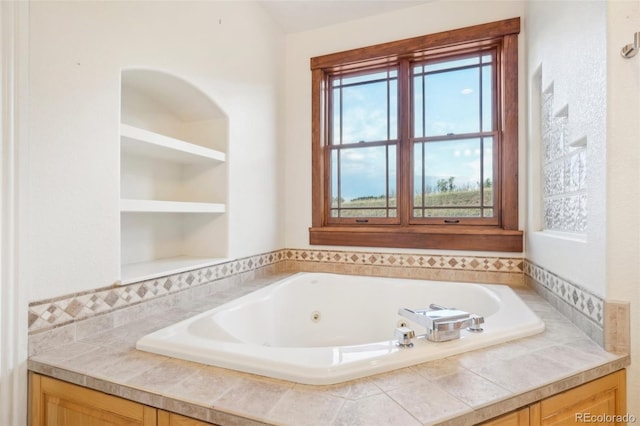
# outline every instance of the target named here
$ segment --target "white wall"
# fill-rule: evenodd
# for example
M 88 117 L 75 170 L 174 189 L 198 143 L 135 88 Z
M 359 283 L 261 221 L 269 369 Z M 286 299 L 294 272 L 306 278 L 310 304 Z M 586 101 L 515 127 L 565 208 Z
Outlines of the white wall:
M 578 284 L 609 300 L 631 301 L 631 343 L 632 363 L 628 371 L 628 411 L 638 417 L 640 413 L 640 372 L 637 353 L 640 349 L 639 311 L 637 306 L 640 301 L 640 218 L 638 214 L 640 203 L 638 188 L 640 181 L 640 56 L 627 60 L 620 56 L 621 47 L 632 42 L 634 32 L 640 31 L 640 0 L 530 2 L 527 9 L 529 42 L 528 47 L 528 71 L 530 79 L 542 63 L 543 90 L 553 81 L 557 108 L 569 103 L 570 132 L 574 137 L 585 134 L 588 139 L 589 230 L 585 241 L 572 241 L 536 231 L 536 186 L 540 178 L 535 160 L 539 146 L 534 137 L 530 139 L 530 163 L 529 209 L 526 258 Z
M 26 250 L 26 281 L 31 288 L 30 301 L 111 285 L 120 278 L 119 151 L 120 70 L 129 67 L 146 67 L 166 70 L 189 81 L 212 98 L 229 116 L 229 232 L 229 257 L 239 257 L 269 251 L 282 246 L 278 217 L 278 108 L 284 38 L 261 7 L 251 2 L 57 2 L 33 1 L 30 5 L 30 132 L 29 149 L 24 159 L 32 172 L 23 189 L 26 196 L 25 219 L 29 232 L 20 237 Z
M 632 360 L 627 379 L 628 411 L 640 418 L 640 304 L 640 121 L 640 54 L 630 60 L 620 57 L 620 51 L 623 46 L 633 42 L 633 33 L 640 31 L 640 0 L 627 1 L 609 0 L 607 11 L 607 186 L 607 298 L 615 300 L 631 301 L 631 350 Z
M 287 247 L 304 248 L 309 246 L 308 229 L 311 225 L 311 78 L 309 59 L 315 56 L 412 37 L 515 17 L 523 17 L 525 3 L 517 1 L 453 1 L 449 2 L 436 2 L 306 32 L 291 34 L 286 37 L 286 62 L 285 73 L 287 83 L 285 87 L 286 116 L 285 141 L 285 188 L 286 206 L 285 210 L 286 228 L 285 242 Z M 520 223 L 522 228 L 524 219 L 524 185 L 521 181 L 520 190 Z M 524 55 L 520 57 L 520 92 L 524 95 Z M 524 142 L 524 113 L 520 117 L 520 139 Z M 524 26 L 519 38 L 520 48 L 523 52 L 525 35 Z M 521 167 L 524 167 L 524 143 L 520 144 Z M 524 111 L 523 95 L 520 100 L 521 110 Z M 331 249 L 326 246 L 313 246 L 320 249 Z M 404 250 L 392 249 L 398 253 Z M 431 254 L 437 250 L 428 250 Z
M 601 296 L 606 296 L 606 177 L 606 1 L 585 1 L 577 2 L 555 1 L 544 2 L 536 1 L 527 3 L 527 46 L 528 66 L 527 77 L 530 90 L 529 105 L 530 110 L 528 160 L 529 173 L 527 230 L 526 239 L 526 257 L 536 264 Z M 541 201 L 539 186 L 542 179 L 538 159 L 541 148 L 539 130 L 540 123 L 536 116 L 535 94 L 535 74 L 541 69 L 542 75 L 541 89 L 546 90 L 552 83 L 554 91 L 554 112 L 568 104 L 568 142 L 587 136 L 587 232 L 585 237 L 575 238 L 540 230 Z
M 18 237 L 24 228 L 21 218 L 22 195 L 19 190 L 28 170 L 20 161 L 22 153 L 22 143 L 26 141 L 28 92 L 27 82 L 28 60 L 27 54 L 29 19 L 28 4 L 23 2 L 0 2 L 0 64 L 0 98 L 2 102 L 0 109 L 0 208 L 0 349 L 0 425 L 22 425 L 27 423 L 27 356 L 28 290 L 22 281 L 22 257 Z

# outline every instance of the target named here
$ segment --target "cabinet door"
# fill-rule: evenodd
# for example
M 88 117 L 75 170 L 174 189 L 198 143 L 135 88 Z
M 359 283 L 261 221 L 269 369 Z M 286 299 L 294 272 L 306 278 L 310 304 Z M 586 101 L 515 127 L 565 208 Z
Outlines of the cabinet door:
M 561 425 L 590 423 L 595 424 L 624 424 L 624 422 L 614 423 L 610 420 L 615 420 L 615 415 L 622 416 L 626 413 L 626 382 L 625 369 L 546 399 L 532 407 L 532 419 L 542 425 Z
M 155 426 L 157 410 L 151 407 L 54 379 L 36 374 L 30 372 L 30 426 L 105 426 L 126 425 Z
M 165 411 L 159 410 L 158 413 L 158 426 L 212 426 L 212 424 L 195 419 L 183 416 L 173 413 Z
M 529 426 L 529 409 L 530 408 L 526 407 L 519 410 L 501 416 L 483 423 L 482 422 L 482 426 Z

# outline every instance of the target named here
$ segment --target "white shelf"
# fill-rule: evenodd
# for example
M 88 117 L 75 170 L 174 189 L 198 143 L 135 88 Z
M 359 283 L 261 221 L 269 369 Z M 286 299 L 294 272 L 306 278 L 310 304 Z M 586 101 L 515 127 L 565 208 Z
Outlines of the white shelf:
M 219 151 L 166 136 L 143 129 L 122 123 L 121 126 L 121 142 L 123 151 L 157 159 L 166 160 L 178 163 L 194 164 L 204 162 L 224 162 L 226 157 L 224 153 Z
M 120 195 L 121 283 L 126 284 L 184 272 L 223 262 L 228 252 L 228 219 L 226 212 L 228 181 L 225 151 L 228 144 L 228 118 L 208 95 L 186 81 L 168 73 L 146 69 L 126 69 L 121 74 L 120 130 L 118 141 L 120 148 Z
M 217 264 L 222 263 L 228 260 L 224 258 L 202 258 L 183 256 L 176 257 L 132 264 L 122 265 L 122 278 L 121 282 L 123 285 L 184 272 Z
M 120 199 L 120 212 L 159 213 L 224 213 L 226 209 L 224 204 L 214 203 L 187 202 L 149 200 L 126 199 Z

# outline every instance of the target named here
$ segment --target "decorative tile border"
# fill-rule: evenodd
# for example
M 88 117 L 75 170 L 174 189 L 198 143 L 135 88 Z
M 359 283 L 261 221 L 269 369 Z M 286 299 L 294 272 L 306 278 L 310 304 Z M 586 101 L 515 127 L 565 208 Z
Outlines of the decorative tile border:
M 134 305 L 239 274 L 254 271 L 263 267 L 279 264 L 286 261 L 292 263 L 312 262 L 346 268 L 350 265 L 365 266 L 384 266 L 404 271 L 408 269 L 482 272 L 503 273 L 521 275 L 524 269 L 524 258 L 429 255 L 301 249 L 283 249 L 267 253 L 235 260 L 187 272 L 121 286 L 113 286 L 31 303 L 29 307 L 29 332 L 33 333 L 43 331 Z
M 41 331 L 112 311 L 199 286 L 203 284 L 278 263 L 284 260 L 282 250 L 235 260 L 187 272 L 139 282 L 121 286 L 114 286 L 37 302 L 30 303 L 28 316 L 29 324 L 29 332 Z
M 578 311 L 602 327 L 604 323 L 604 300 L 575 284 L 570 282 L 543 268 L 528 261 L 524 261 L 524 274 L 532 279 L 544 288 L 562 300 L 574 309 Z
M 410 267 L 415 268 L 477 271 L 482 272 L 497 272 L 522 273 L 524 269 L 524 259 L 519 258 L 486 257 L 464 256 L 451 256 L 435 255 L 364 252 L 343 251 L 284 249 L 284 256 L 286 260 L 291 260 L 311 262 L 372 266 Z

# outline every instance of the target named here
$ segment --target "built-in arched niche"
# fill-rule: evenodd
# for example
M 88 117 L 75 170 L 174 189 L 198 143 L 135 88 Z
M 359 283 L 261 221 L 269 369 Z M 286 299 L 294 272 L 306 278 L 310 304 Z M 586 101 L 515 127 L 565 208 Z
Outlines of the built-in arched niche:
M 228 135 L 228 119 L 222 109 L 205 93 L 183 79 L 163 71 L 144 69 L 126 69 L 121 73 L 121 113 L 120 136 L 121 158 L 120 188 L 122 284 L 129 283 L 186 271 L 218 263 L 227 257 L 228 239 L 228 222 L 226 214 L 227 192 L 227 173 L 226 158 Z

